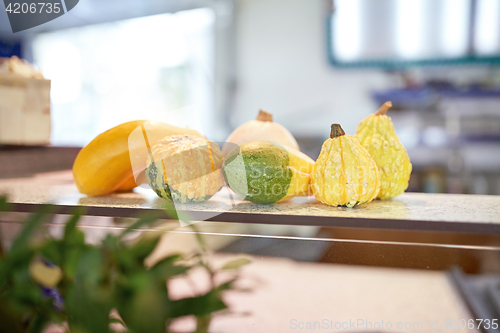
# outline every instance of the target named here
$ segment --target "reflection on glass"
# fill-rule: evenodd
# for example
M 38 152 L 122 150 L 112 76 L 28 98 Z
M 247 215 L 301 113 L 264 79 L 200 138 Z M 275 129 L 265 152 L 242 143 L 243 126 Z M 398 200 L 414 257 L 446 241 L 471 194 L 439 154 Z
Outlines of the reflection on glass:
M 469 19 L 470 0 L 443 0 L 441 9 L 443 17 L 443 21 L 441 33 L 441 44 L 443 53 L 447 56 L 452 57 L 458 57 L 464 55 L 467 51 Z
M 332 18 L 331 49 L 333 60 L 342 63 L 371 62 L 369 64 L 390 65 L 387 61 L 402 63 L 448 61 L 472 61 L 470 56 L 489 56 L 500 57 L 500 0 L 444 0 L 440 1 L 430 0 L 333 0 L 334 8 Z
M 478 0 L 476 14 L 476 21 L 477 27 L 475 33 L 475 48 L 480 55 L 491 55 L 500 51 L 500 1 L 496 0 Z
M 354 60 L 359 56 L 361 43 L 360 37 L 361 37 L 362 24 L 360 8 L 361 0 L 340 0 L 335 3 L 335 11 L 338 12 L 338 19 L 333 21 L 334 41 L 334 46 L 337 51 L 337 54 L 340 59 L 344 61 Z
M 420 0 L 421 1 L 397 1 L 396 14 L 397 20 L 396 24 L 397 40 L 397 48 L 398 54 L 404 58 L 417 58 L 422 55 L 424 34 L 424 1 Z

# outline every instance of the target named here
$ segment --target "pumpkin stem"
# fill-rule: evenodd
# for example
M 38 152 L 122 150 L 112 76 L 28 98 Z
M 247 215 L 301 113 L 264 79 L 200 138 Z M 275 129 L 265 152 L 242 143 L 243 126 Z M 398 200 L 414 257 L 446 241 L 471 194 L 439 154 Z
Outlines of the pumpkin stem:
M 392 107 L 392 103 L 391 101 L 387 101 L 381 106 L 375 114 L 378 115 L 385 115 L 388 110 Z
M 338 137 L 345 135 L 345 133 L 340 124 L 332 124 L 331 127 L 330 139 L 331 137 L 332 139 Z
M 258 116 L 257 116 L 256 120 L 267 122 L 273 122 L 273 115 L 270 113 L 261 109 L 259 112 Z

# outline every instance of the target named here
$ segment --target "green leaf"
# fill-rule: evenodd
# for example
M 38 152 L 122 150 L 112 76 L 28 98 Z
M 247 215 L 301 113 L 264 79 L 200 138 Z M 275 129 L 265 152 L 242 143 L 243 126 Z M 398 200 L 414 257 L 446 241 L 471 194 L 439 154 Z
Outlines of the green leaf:
M 18 304 L 26 306 L 35 306 L 43 300 L 41 292 L 39 287 L 30 281 L 24 281 L 16 281 L 13 286 L 9 289 L 8 296 L 11 300 L 15 300 Z
M 166 328 L 166 323 L 168 316 L 170 305 L 167 289 L 165 283 L 154 283 L 154 277 L 149 271 L 143 271 L 132 276 L 118 285 L 117 290 L 117 302 L 116 307 L 121 317 L 130 331 L 140 333 L 144 332 L 153 333 L 164 333 Z
M 10 270 L 14 271 L 20 269 L 24 269 L 28 267 L 35 254 L 34 250 L 33 250 L 29 248 L 24 248 L 17 251 L 9 253 L 6 259 L 8 265 Z
M 62 253 L 61 249 L 63 244 L 59 241 L 53 240 L 51 240 L 42 245 L 42 246 L 39 250 L 39 251 L 43 257 L 52 263 L 58 266 L 62 266 Z
M 233 279 L 231 280 L 226 282 L 222 284 L 219 287 L 215 288 L 219 291 L 229 290 L 232 289 L 233 284 L 236 280 L 237 279 Z
M 43 312 L 39 314 L 34 315 L 29 321 L 28 330 L 31 333 L 39 333 L 43 332 L 43 331 L 49 322 L 50 319 L 48 313 L 43 313 L 46 311 L 41 311 Z
M 68 255 L 65 259 L 72 261 L 68 264 L 74 272 L 74 279 L 70 280 L 67 286 L 65 298 L 65 306 L 69 314 L 68 321 L 71 332 L 109 332 L 109 314 L 114 305 L 113 296 L 114 294 L 112 285 L 104 278 L 111 268 L 106 262 L 99 247 L 86 245 L 82 247 L 72 249 L 74 255 Z M 68 259 L 74 256 L 77 258 Z
M 183 258 L 179 255 L 175 255 L 164 259 L 155 264 L 149 271 L 154 274 L 158 279 L 163 280 L 167 280 L 175 276 L 184 274 L 193 267 L 181 265 L 175 263 Z
M 9 270 L 10 272 L 9 267 L 5 260 L 1 260 L 0 258 L 0 294 L 2 290 L 7 282 L 8 278 Z
M 181 300 L 172 301 L 172 309 L 170 314 L 172 318 L 176 318 L 189 315 L 194 315 L 198 317 L 202 317 L 227 308 L 227 305 L 222 301 L 219 289 L 214 289 L 204 295 L 196 297 L 180 299 Z
M 79 261 L 80 253 L 83 251 L 79 248 L 71 248 L 73 249 L 68 249 L 65 251 L 64 258 L 64 262 L 62 267 L 64 272 L 65 272 L 66 280 L 70 281 L 74 280 L 77 272 L 77 269 Z M 94 269 L 93 267 L 89 267 L 90 270 Z
M 246 258 L 240 258 L 228 262 L 220 269 L 223 270 L 233 270 L 241 268 L 241 267 L 250 263 L 252 261 Z
M 158 243 L 160 238 L 161 234 L 151 235 L 147 235 L 150 233 L 143 233 L 138 241 L 134 245 L 129 248 L 129 254 L 134 258 L 142 265 L 145 258 L 154 250 Z
M 26 331 L 24 327 L 24 318 L 20 314 L 15 312 L 9 305 L 5 299 L 0 298 L 0 332 L 19 333 L 25 333 Z
M 10 210 L 11 203 L 10 205 L 7 200 L 7 196 L 0 196 L 0 211 L 6 211 Z
M 68 322 L 71 332 L 101 332 L 105 333 L 110 332 L 109 325 L 109 314 L 112 308 L 111 290 L 101 285 L 95 281 L 91 281 L 83 276 L 79 276 L 68 290 L 65 305 L 69 313 Z
M 78 229 L 75 229 L 64 238 L 64 244 L 66 248 L 76 248 L 81 247 L 85 245 L 85 236 L 84 232 Z
M 212 316 L 208 315 L 209 316 L 196 317 L 197 324 L 195 333 L 207 333 L 209 332 L 209 328 L 212 318 Z
M 167 264 L 174 265 L 175 263 L 180 261 L 184 259 L 184 257 L 182 254 L 178 253 L 179 254 L 174 254 L 170 256 L 165 258 L 158 262 L 152 267 L 153 269 L 158 266 L 163 264 Z
M 38 212 L 30 215 L 25 223 L 24 227 L 20 233 L 16 238 L 12 244 L 10 251 L 11 254 L 17 251 L 19 251 L 28 247 L 30 238 L 37 229 L 39 228 L 47 214 L 53 210 L 53 207 L 49 206 L 45 206 Z
M 120 250 L 120 245 L 118 241 L 118 237 L 115 236 L 111 234 L 107 234 L 101 244 L 101 247 L 106 249 L 106 251 L 114 252 Z
M 75 277 L 81 252 L 86 248 L 85 241 L 85 234 L 77 228 L 77 224 L 81 216 L 82 210 L 78 209 L 73 214 L 70 219 L 66 223 L 63 238 L 60 249 L 61 254 L 63 258 L 61 265 L 65 273 L 66 281 L 72 281 Z
M 80 245 L 84 244 L 84 240 L 85 238 L 84 233 L 77 229 L 76 226 L 81 216 L 82 210 L 78 208 L 74 213 L 70 219 L 66 223 L 66 225 L 63 238 L 65 243 L 68 245 Z
M 76 264 L 75 275 L 75 281 L 79 280 L 84 279 L 90 283 L 94 283 L 95 284 L 99 283 L 102 279 L 104 272 L 110 268 L 105 266 L 101 251 L 98 247 L 87 246 L 75 252 L 74 256 L 71 260 L 70 264 L 72 265 Z
M 110 317 L 109 319 L 109 323 L 112 324 L 120 324 L 126 327 L 125 323 L 120 319 L 118 318 Z

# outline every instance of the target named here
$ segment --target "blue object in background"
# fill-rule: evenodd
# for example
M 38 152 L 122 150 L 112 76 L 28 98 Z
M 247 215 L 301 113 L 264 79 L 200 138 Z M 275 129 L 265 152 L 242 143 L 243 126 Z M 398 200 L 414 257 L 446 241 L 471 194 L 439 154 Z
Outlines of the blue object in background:
M 64 300 L 59 291 L 57 287 L 53 287 L 49 288 L 41 286 L 40 287 L 41 291 L 42 289 L 42 294 L 44 297 L 51 298 L 53 301 L 53 305 L 55 309 L 59 311 L 63 311 L 64 309 Z M 46 266 L 51 267 L 55 267 L 56 265 L 47 260 L 43 260 L 43 262 Z
M 453 99 L 454 98 L 459 98 L 463 99 L 468 98 L 500 98 L 500 89 L 484 89 L 478 86 L 471 86 L 466 89 L 459 89 L 451 85 L 434 86 L 430 84 L 426 84 L 416 88 L 399 88 L 372 92 L 372 97 L 378 104 L 382 104 L 386 101 L 392 101 L 394 107 L 419 108 L 424 108 L 432 105 L 443 98 Z
M 40 286 L 41 291 L 42 289 L 42 294 L 44 297 L 52 299 L 54 308 L 59 311 L 63 311 L 64 309 L 64 300 L 59 291 L 56 287 L 48 288 Z
M 16 42 L 4 41 L 0 40 L 0 57 L 11 57 L 15 55 L 16 56 L 20 58 L 21 58 L 21 54 L 22 52 L 21 47 L 21 43 L 20 42 Z

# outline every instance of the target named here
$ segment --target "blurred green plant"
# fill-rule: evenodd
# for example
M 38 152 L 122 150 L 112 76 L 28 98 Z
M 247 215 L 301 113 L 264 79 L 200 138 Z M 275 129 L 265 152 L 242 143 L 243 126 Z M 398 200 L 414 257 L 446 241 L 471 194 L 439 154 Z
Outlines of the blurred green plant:
M 66 223 L 62 238 L 54 239 L 44 227 L 44 222 L 52 208 L 48 206 L 29 216 L 19 234 L 8 249 L 3 249 L 0 242 L 0 332 L 18 333 L 23 332 L 42 332 L 49 323 L 64 324 L 68 331 L 74 333 L 89 333 L 114 332 L 109 325 L 120 322 L 128 333 L 159 333 L 169 332 L 169 326 L 176 317 L 195 316 L 197 320 L 196 333 L 207 332 L 213 315 L 228 308 L 222 298 L 222 292 L 235 289 L 234 284 L 238 277 L 238 268 L 249 263 L 249 259 L 241 258 L 229 262 L 215 270 L 209 260 L 209 255 L 202 237 L 192 225 L 201 251 L 187 255 L 175 254 L 163 259 L 150 267 L 145 266 L 144 261 L 154 249 L 164 231 L 143 232 L 131 245 L 125 236 L 137 229 L 150 226 L 158 219 L 154 216 L 145 216 L 118 235 L 108 234 L 99 245 L 86 245 L 85 234 L 76 227 L 83 210 L 76 210 Z M 186 276 L 193 268 L 202 268 L 208 273 L 211 289 L 206 293 L 193 297 L 174 300 L 170 298 L 167 281 L 172 278 Z M 216 275 L 228 269 L 235 272 L 229 280 L 216 285 Z M 0 197 L 0 211 L 10 209 L 6 197 Z M 176 212 L 167 207 L 168 214 L 175 218 Z M 120 317 L 109 316 L 115 309 Z

